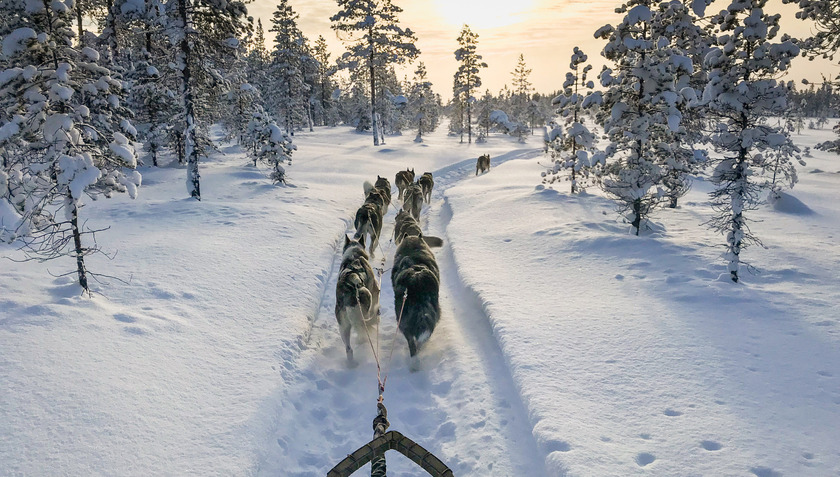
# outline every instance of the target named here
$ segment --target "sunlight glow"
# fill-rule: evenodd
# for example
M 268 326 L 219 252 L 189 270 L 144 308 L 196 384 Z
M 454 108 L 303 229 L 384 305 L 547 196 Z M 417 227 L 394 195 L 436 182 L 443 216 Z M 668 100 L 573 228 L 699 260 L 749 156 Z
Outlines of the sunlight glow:
M 506 26 L 524 21 L 534 6 L 536 0 L 435 0 L 435 5 L 440 16 L 446 21 L 455 25 L 467 24 L 473 29 L 488 29 Z

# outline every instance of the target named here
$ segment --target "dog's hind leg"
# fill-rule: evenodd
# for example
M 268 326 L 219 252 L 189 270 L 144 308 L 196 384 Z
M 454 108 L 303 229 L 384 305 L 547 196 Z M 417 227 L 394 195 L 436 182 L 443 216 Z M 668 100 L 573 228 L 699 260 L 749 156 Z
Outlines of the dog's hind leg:
M 337 319 L 339 326 L 341 337 L 344 343 L 348 362 L 353 362 L 354 358 L 350 340 L 352 326 L 350 318 L 347 312 L 347 306 L 337 313 Z

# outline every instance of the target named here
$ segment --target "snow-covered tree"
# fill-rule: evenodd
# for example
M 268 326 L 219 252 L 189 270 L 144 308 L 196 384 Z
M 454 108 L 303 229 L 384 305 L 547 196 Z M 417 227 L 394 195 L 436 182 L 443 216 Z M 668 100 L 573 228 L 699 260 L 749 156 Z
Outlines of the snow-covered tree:
M 88 233 L 79 218 L 84 197 L 110 197 L 115 193 L 125 192 L 135 198 L 141 177 L 135 170 L 137 160 L 130 140 L 137 134 L 129 119 L 132 113 L 123 106 L 123 84 L 112 77 L 110 70 L 100 64 L 100 55 L 90 47 L 74 48 L 72 0 L 0 0 L 2 51 L 0 58 L 0 155 L 3 159 L 3 168 L 0 174 L 0 200 L 6 216 L 11 210 L 19 219 L 15 233 L 3 232 L 7 240 L 18 238 L 24 243 L 23 250 L 33 258 L 44 260 L 67 255 L 75 257 L 78 282 L 85 291 L 90 291 L 84 257 L 98 249 L 82 242 Z
M 562 94 L 553 99 L 552 103 L 558 106 L 557 113 L 562 123 L 553 128 L 548 139 L 550 144 L 554 164 L 552 168 L 542 174 L 544 183 L 553 183 L 558 180 L 561 171 L 568 171 L 572 195 L 585 189 L 594 172 L 594 168 L 601 164 L 597 160 L 602 156 L 593 154 L 595 136 L 585 124 L 585 112 L 601 104 L 601 94 L 593 91 L 594 83 L 588 79 L 588 74 L 593 66 L 586 64 L 588 57 L 578 47 L 574 47 L 570 65 L 571 71 L 567 73 L 563 86 Z
M 524 54 L 520 54 L 518 58 L 516 67 L 511 74 L 513 95 L 514 102 L 512 112 L 514 116 L 521 119 L 526 117 L 531 92 L 533 88 L 529 79 L 532 69 L 528 68 L 524 58 Z
M 317 69 L 314 84 L 313 98 L 315 99 L 314 108 L 314 112 L 316 120 L 316 124 L 323 126 L 333 126 L 337 124 L 339 118 L 332 98 L 332 94 L 335 90 L 336 86 L 332 78 L 336 71 L 336 67 L 332 64 L 328 50 L 326 41 L 323 36 L 319 35 L 312 52 L 313 59 L 316 61 Z
M 459 66 L 455 76 L 453 94 L 461 112 L 463 125 L 463 113 L 466 113 L 465 123 L 468 136 L 468 143 L 472 143 L 472 105 L 475 101 L 473 94 L 482 85 L 479 73 L 481 68 L 486 68 L 487 64 L 482 61 L 482 55 L 477 54 L 478 34 L 473 32 L 468 25 L 464 25 L 457 40 L 459 45 L 454 54 Z M 461 128 L 461 142 L 463 142 L 463 128 Z
M 425 133 L 430 132 L 435 130 L 439 122 L 440 108 L 438 98 L 432 90 L 432 84 L 427 77 L 427 72 L 424 63 L 420 62 L 415 72 L 414 79 L 410 86 L 410 90 L 408 94 L 408 103 L 407 107 L 410 118 L 410 123 L 417 128 L 417 134 L 415 138 L 415 142 L 422 142 L 422 137 Z
M 388 0 L 337 0 L 340 11 L 331 17 L 332 27 L 344 41 L 348 50 L 341 58 L 340 65 L 352 69 L 359 67 L 366 69 L 369 85 L 370 105 L 374 144 L 379 146 L 384 139 L 379 121 L 379 112 L 377 108 L 377 96 L 380 92 L 377 82 L 382 72 L 392 65 L 413 61 L 420 53 L 415 45 L 416 37 L 410 29 L 400 28 L 398 16 L 403 10 Z
M 794 3 L 799 5 L 800 10 L 795 17 L 805 20 L 810 20 L 817 27 L 812 37 L 806 39 L 802 42 L 803 54 L 811 59 L 821 57 L 833 60 L 840 50 L 840 2 L 833 0 L 783 0 L 783 3 Z M 823 142 L 816 145 L 817 149 L 823 150 L 840 154 L 840 138 Z M 824 80 L 824 84 L 835 88 L 840 89 L 840 73 L 831 81 Z M 840 123 L 835 128 L 836 133 L 840 136 Z
M 610 142 L 604 151 L 608 162 L 604 169 L 601 187 L 617 201 L 620 212 L 626 216 L 637 235 L 654 209 L 661 204 L 664 193 L 662 189 L 663 182 L 669 171 L 668 160 L 680 154 L 675 145 L 681 144 L 680 136 L 686 133 L 680 123 L 682 116 L 679 105 L 687 100 L 678 88 L 682 76 L 693 72 L 691 61 L 671 46 L 667 38 L 656 34 L 655 26 L 660 19 L 655 10 L 659 2 L 652 0 L 632 0 L 615 10 L 626 15 L 617 26 L 608 25 L 598 30 L 595 36 L 609 40 L 601 54 L 614 63 L 614 70 L 605 66 L 599 78 L 604 89 L 603 106 L 597 116 Z
M 292 8 L 287 0 L 280 0 L 271 20 L 272 24 L 270 31 L 275 33 L 275 47 L 271 54 L 270 75 L 273 81 L 273 87 L 271 93 L 271 109 L 282 122 L 287 133 L 294 136 L 294 129 L 304 123 L 307 117 L 308 92 L 309 88 L 304 82 L 304 62 L 308 55 L 305 38 L 297 23 L 299 16 Z
M 714 123 L 711 143 L 722 157 L 718 159 L 711 180 L 717 189 L 710 194 L 716 215 L 709 221 L 710 227 L 726 236 L 726 258 L 731 279 L 738 282 L 742 250 L 751 244 L 760 243 L 749 227 L 746 212 L 756 208 L 764 199 L 762 192 L 775 188 L 772 182 L 781 177 L 792 187 L 797 180 L 793 160 L 799 159 L 797 149 L 784 129 L 769 124 L 765 118 L 782 113 L 786 107 L 787 87 L 774 79 L 789 68 L 791 59 L 800 53 L 799 47 L 784 35 L 779 42 L 772 42 L 779 34 L 779 16 L 764 12 L 766 0 L 737 0 L 711 19 L 717 42 L 704 61 L 709 71 L 709 82 L 703 93 L 703 100 Z
M 180 83 L 183 105 L 183 134 L 184 153 L 187 163 L 187 192 L 191 197 L 201 200 L 199 166 L 200 158 L 206 156 L 206 149 L 211 145 L 201 122 L 208 110 L 210 99 L 225 82 L 214 61 L 227 55 L 232 56 L 239 44 L 238 38 L 243 28 L 242 21 L 247 12 L 244 3 L 239 0 L 172 0 L 167 4 L 172 17 L 166 25 L 171 44 L 177 45 L 175 68 Z
M 286 178 L 284 164 L 291 164 L 292 154 L 296 149 L 289 134 L 285 132 L 271 120 L 269 115 L 263 111 L 255 111 L 247 126 L 245 136 L 245 145 L 254 162 L 255 167 L 260 161 L 270 166 L 269 178 L 275 183 L 286 183 Z

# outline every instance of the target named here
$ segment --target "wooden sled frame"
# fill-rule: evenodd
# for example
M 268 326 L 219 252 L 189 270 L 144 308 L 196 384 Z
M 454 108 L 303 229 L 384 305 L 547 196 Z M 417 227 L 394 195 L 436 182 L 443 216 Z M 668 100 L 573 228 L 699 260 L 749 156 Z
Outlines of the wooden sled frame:
M 433 477 L 454 477 L 453 472 L 439 459 L 409 438 L 396 431 L 389 431 L 360 448 L 348 456 L 327 473 L 327 477 L 348 477 L 363 466 L 372 460 L 375 456 L 380 455 L 389 450 L 395 450 L 402 454 L 422 468 Z

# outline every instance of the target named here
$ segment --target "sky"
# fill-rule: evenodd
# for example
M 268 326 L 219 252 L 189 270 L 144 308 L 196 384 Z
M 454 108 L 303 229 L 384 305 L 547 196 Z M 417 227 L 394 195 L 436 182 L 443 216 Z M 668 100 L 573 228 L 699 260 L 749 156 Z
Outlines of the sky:
M 419 60 L 425 63 L 434 88 L 445 100 L 451 97 L 452 78 L 458 66 L 453 55 L 462 26 L 465 22 L 478 36 L 478 52 L 489 66 L 481 72 L 482 92 L 487 88 L 496 95 L 505 85 L 509 85 L 520 54 L 524 55 L 526 65 L 532 70 L 530 80 L 535 90 L 546 94 L 560 89 L 574 47 L 579 46 L 589 57 L 597 72 L 603 63 L 599 54 L 604 42 L 593 37 L 595 30 L 608 23 L 615 24 L 621 19 L 613 10 L 621 4 L 617 0 L 520 0 L 513 2 L 506 0 L 393 0 L 404 10 L 400 17 L 401 26 L 415 31 L 421 53 Z M 336 0 L 290 0 L 290 4 L 300 16 L 299 27 L 313 41 L 321 34 L 326 39 L 335 58 L 346 50 L 330 26 L 329 17 L 338 12 Z M 822 73 L 832 76 L 840 75 L 840 67 L 825 60 L 810 62 L 802 57 L 794 61 L 790 77 L 798 82 L 803 78 L 819 82 Z M 769 0 L 768 12 L 782 13 L 782 30 L 796 36 L 808 36 L 810 24 L 795 18 L 796 7 L 782 4 L 782 0 Z M 270 0 L 256 0 L 248 6 L 252 15 L 261 19 L 267 31 L 270 27 L 270 19 L 276 4 Z M 404 70 L 403 76 L 413 77 L 414 67 Z M 708 12 L 725 6 L 719 1 Z M 272 44 L 272 35 L 267 33 L 267 44 Z

